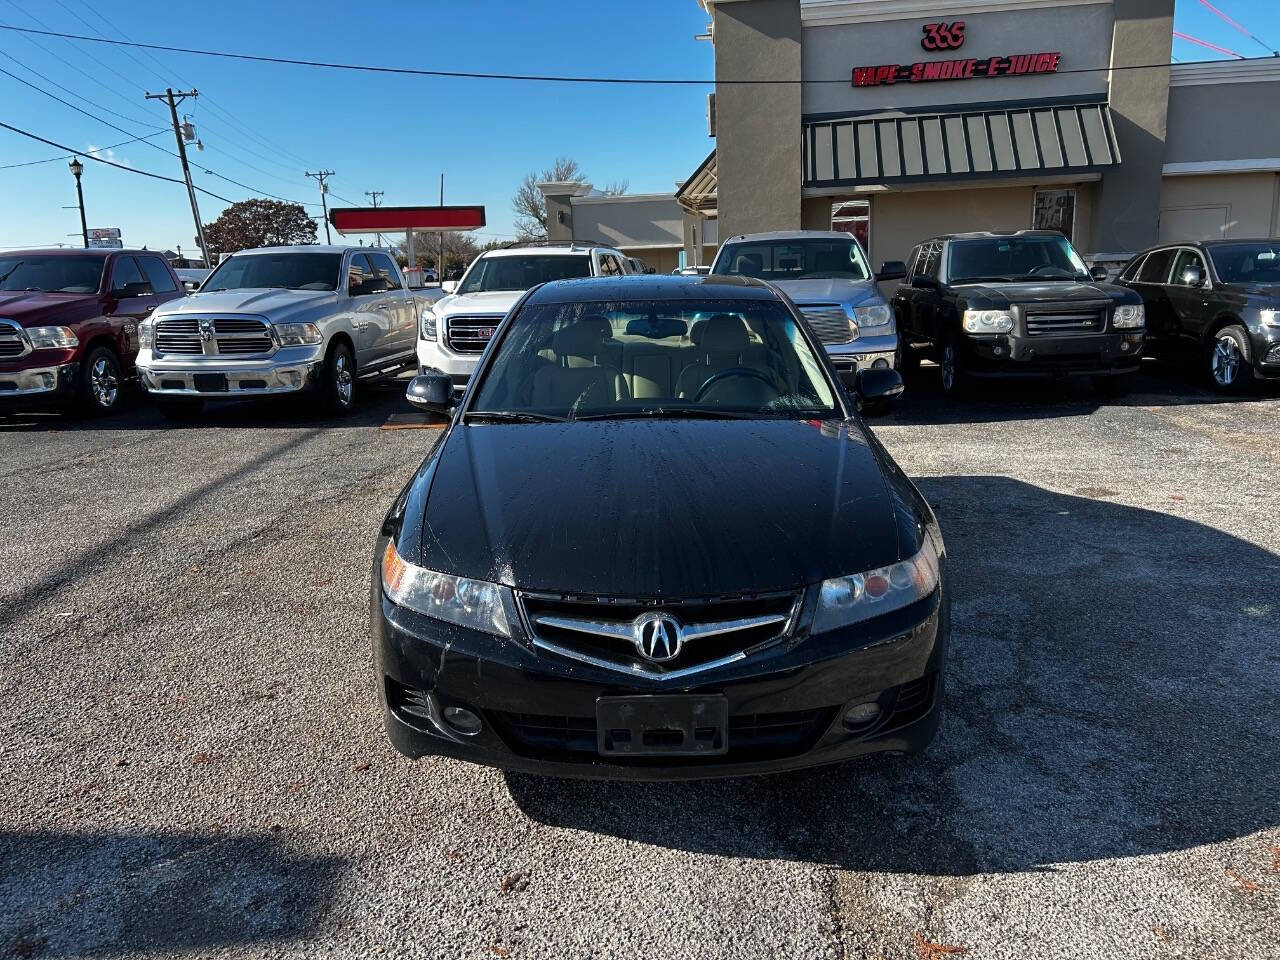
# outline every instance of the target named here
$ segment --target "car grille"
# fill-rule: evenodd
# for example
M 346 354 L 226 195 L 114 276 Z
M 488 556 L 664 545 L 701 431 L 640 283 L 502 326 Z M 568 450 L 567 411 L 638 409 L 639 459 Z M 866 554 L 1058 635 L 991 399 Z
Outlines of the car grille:
M 539 649 L 634 675 L 639 674 L 659 678 L 727 664 L 784 638 L 790 631 L 800 598 L 796 592 L 680 601 L 647 602 L 638 600 L 524 593 L 518 594 L 528 631 Z M 683 641 L 679 654 L 669 661 L 658 663 L 642 657 L 630 633 L 631 624 L 643 614 L 663 613 L 695 633 Z M 697 628 L 716 632 L 696 635 Z
M 23 356 L 27 351 L 27 345 L 22 333 L 22 329 L 16 325 L 3 321 L 0 325 L 0 359 L 10 359 Z
M 274 345 L 268 325 L 261 320 L 239 317 L 212 318 L 213 336 L 210 346 L 217 346 L 207 351 L 210 355 L 231 355 L 238 356 L 269 354 Z M 156 353 L 162 354 L 195 356 L 207 354 L 201 337 L 199 317 L 177 317 L 158 320 L 156 331 Z
M 840 344 L 850 342 L 854 339 L 848 317 L 843 307 L 838 304 L 816 304 L 799 306 L 800 312 L 820 341 L 826 344 Z
M 483 352 L 503 318 L 502 316 L 459 316 L 446 318 L 446 343 L 453 352 L 478 354 Z
M 1024 307 L 1024 322 L 1028 335 L 1062 335 L 1095 333 L 1101 331 L 1105 325 L 1106 305 L 1067 304 L 1036 305 Z

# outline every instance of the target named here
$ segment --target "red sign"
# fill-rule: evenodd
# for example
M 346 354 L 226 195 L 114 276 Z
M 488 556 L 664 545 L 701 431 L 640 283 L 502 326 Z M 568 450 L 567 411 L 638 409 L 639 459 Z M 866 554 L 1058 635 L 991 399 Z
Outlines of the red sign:
M 471 230 L 486 226 L 485 209 L 482 205 L 445 206 L 354 208 L 332 208 L 329 212 L 330 223 L 342 234 L 382 232 L 387 233 L 404 232 L 412 229 L 434 231 Z
M 906 64 L 891 64 L 852 68 L 852 85 L 856 87 L 869 87 L 905 82 L 912 83 L 967 79 L 979 77 L 996 77 L 1056 73 L 1059 67 L 1061 52 L 1041 52 L 999 56 L 982 59 L 966 59 Z
M 929 51 L 957 49 L 963 45 L 964 41 L 965 21 L 958 20 L 951 24 L 943 22 L 925 24 L 922 29 L 924 35 L 921 41 L 922 48 Z

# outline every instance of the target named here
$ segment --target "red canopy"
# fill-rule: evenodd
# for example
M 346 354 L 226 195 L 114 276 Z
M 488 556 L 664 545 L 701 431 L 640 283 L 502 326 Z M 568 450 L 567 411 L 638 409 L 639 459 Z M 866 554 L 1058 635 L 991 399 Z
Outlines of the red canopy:
M 330 223 L 342 234 L 396 233 L 412 230 L 444 231 L 471 230 L 486 226 L 485 209 L 483 205 L 437 206 L 357 208 L 332 208 L 329 212 Z

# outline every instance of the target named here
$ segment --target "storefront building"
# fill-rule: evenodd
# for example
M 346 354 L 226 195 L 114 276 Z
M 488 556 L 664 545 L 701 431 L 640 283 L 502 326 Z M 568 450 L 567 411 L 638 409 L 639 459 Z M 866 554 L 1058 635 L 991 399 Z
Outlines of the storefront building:
M 777 229 L 848 229 L 860 235 L 875 260 L 902 259 L 916 242 L 935 234 L 982 229 L 1057 228 L 1067 234 L 1081 251 L 1108 260 L 1162 241 L 1280 234 L 1280 126 L 1273 122 L 1280 97 L 1280 59 L 1170 65 L 1174 0 L 699 0 L 710 16 L 715 53 L 714 153 L 682 187 L 703 179 L 697 197 L 676 197 L 687 215 L 700 208 L 718 221 L 719 237 Z

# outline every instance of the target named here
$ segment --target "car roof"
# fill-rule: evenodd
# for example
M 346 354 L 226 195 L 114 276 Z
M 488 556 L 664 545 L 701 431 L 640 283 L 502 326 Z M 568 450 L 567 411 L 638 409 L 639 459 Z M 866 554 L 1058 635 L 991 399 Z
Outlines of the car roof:
M 919 242 L 924 243 L 943 241 L 981 239 L 1005 239 L 1013 237 L 1040 238 L 1064 238 L 1064 234 L 1055 230 L 1040 230 L 1025 229 L 1013 231 L 977 231 L 956 233 L 934 236 Z
M 779 240 L 822 239 L 843 239 L 847 240 L 856 239 L 853 234 L 845 231 L 823 230 L 780 230 L 738 235 L 727 239 L 724 243 Z
M 780 301 L 779 294 L 772 285 L 754 278 L 739 276 L 686 276 L 657 274 L 622 277 L 577 278 L 550 282 L 535 288 L 527 302 L 531 304 L 551 304 L 629 300 L 743 300 Z
M 289 245 L 269 246 L 243 249 L 235 252 L 233 256 L 248 255 L 259 255 L 285 253 L 343 253 L 347 251 L 388 253 L 388 251 L 377 247 L 364 247 L 353 245 L 328 245 L 312 244 L 310 245 Z
M 38 254 L 42 256 L 93 256 L 105 258 L 115 254 L 130 253 L 157 253 L 157 251 L 146 251 L 134 249 L 102 248 L 63 248 L 51 247 L 49 248 L 31 248 L 19 250 L 10 250 L 0 251 L 0 255 L 7 257 Z
M 614 248 L 610 248 L 599 245 L 587 245 L 579 244 L 554 246 L 550 245 L 527 244 L 525 245 L 493 249 L 482 252 L 481 256 L 487 258 L 491 257 L 520 256 L 533 254 L 555 256 L 588 256 L 594 250 L 605 250 L 615 253 L 619 253 Z

